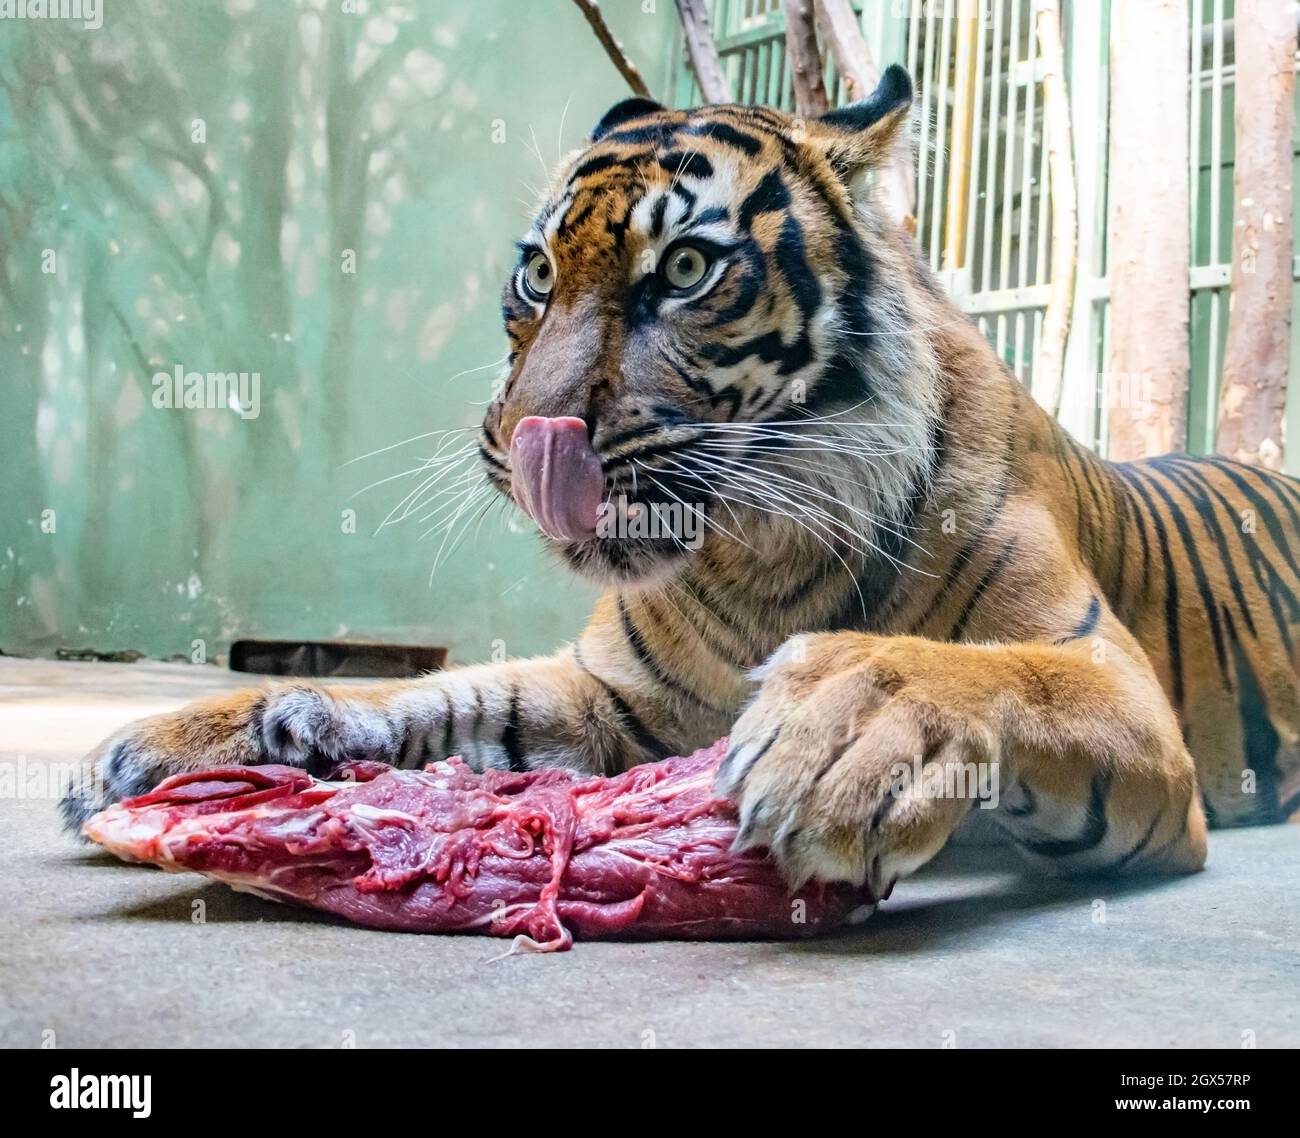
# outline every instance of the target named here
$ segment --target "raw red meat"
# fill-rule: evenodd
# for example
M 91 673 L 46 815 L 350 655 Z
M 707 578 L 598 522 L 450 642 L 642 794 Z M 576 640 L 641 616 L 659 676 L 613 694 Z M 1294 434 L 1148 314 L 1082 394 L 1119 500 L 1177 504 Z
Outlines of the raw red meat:
M 713 782 L 726 740 L 692 755 L 639 766 L 613 778 L 586 777 L 562 769 L 475 774 L 457 758 L 409 772 L 374 763 L 345 763 L 327 782 L 285 766 L 233 767 L 173 776 L 150 793 L 111 807 L 87 821 L 84 833 L 122 858 L 201 873 L 270 899 L 295 901 L 376 928 L 431 932 L 475 932 L 516 937 L 515 948 L 566 949 L 575 934 L 581 937 L 709 938 L 806 936 L 839 924 L 869 897 L 844 884 L 808 887 L 792 896 L 772 863 L 759 852 L 731 853 L 737 823 L 730 804 L 714 795 Z

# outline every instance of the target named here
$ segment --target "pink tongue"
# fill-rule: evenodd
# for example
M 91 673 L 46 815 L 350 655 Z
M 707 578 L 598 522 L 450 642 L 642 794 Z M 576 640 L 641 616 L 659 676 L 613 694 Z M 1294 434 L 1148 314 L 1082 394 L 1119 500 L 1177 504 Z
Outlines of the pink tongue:
M 522 509 L 552 538 L 573 541 L 583 540 L 595 535 L 604 482 L 599 460 L 589 444 L 586 422 L 576 417 L 550 418 L 531 416 L 522 419 L 515 429 L 511 441 L 511 463 L 513 478 L 513 496 Z

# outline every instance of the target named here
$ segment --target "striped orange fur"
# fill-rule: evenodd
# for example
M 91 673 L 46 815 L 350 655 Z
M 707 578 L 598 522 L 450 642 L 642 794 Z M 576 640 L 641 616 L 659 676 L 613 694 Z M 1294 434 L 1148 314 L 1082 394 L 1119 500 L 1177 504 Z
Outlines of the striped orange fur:
M 88 758 L 93 790 L 75 788 L 65 803 L 69 820 L 178 769 L 227 762 L 330 762 L 346 755 L 416 764 L 457 752 L 478 766 L 568 765 L 605 773 L 733 735 L 719 785 L 740 804 L 743 842 L 767 845 L 790 876 L 864 880 L 880 895 L 939 850 L 974 807 L 973 799 L 931 793 L 899 772 L 951 772 L 982 763 L 999 782 L 993 818 L 1033 863 L 1051 870 L 1197 870 L 1205 859 L 1206 825 L 1282 821 L 1300 805 L 1300 696 L 1295 638 L 1300 631 L 1300 485 L 1286 477 L 1220 460 L 1177 456 L 1113 465 L 1090 454 L 1041 411 L 931 277 L 914 244 L 872 205 L 870 175 L 908 120 L 911 91 L 905 72 L 892 67 L 870 99 L 814 121 L 743 105 L 674 112 L 634 99 L 607 114 L 589 145 L 562 164 L 503 297 L 511 353 L 508 381 L 486 416 L 481 443 L 485 472 L 504 494 L 517 491 L 510 439 L 526 417 L 582 419 L 609 494 L 645 511 L 676 502 L 703 520 L 704 540 L 689 546 L 678 533 L 551 541 L 573 569 L 607 584 L 585 633 L 550 657 L 477 666 L 367 689 L 294 684 L 218 698 L 129 727 Z

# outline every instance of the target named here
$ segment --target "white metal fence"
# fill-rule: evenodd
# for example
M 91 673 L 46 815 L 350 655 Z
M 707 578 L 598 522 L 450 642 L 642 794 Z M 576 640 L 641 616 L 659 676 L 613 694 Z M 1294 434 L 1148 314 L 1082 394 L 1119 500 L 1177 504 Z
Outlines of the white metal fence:
M 919 103 L 916 184 L 917 240 L 954 300 L 976 319 L 983 333 L 1020 380 L 1029 386 L 1050 282 L 1049 248 L 1052 225 L 1034 0 L 866 0 L 858 4 L 865 36 L 879 64 L 902 61 L 915 79 Z M 1192 369 L 1188 443 L 1195 452 L 1212 448 L 1216 398 L 1226 330 L 1231 252 L 1234 66 L 1232 48 L 1233 0 L 1189 0 Z M 1078 199 L 1077 275 L 1061 419 L 1077 437 L 1104 450 L 1104 369 L 1107 315 L 1106 216 L 1109 0 L 1063 0 L 1063 33 L 1070 100 Z M 791 108 L 793 99 L 779 0 L 711 0 L 710 13 L 723 64 L 736 99 Z M 683 56 L 677 69 L 679 105 L 692 104 L 700 98 Z M 845 97 L 832 62 L 825 77 L 833 102 Z M 1300 400 L 1292 400 L 1294 417 L 1300 427 Z

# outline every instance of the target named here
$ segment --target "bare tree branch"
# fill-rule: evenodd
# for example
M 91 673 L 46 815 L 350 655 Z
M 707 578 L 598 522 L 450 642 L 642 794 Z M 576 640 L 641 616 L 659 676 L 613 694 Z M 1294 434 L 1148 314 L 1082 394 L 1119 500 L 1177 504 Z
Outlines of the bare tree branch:
M 703 0 L 676 0 L 676 5 L 684 31 L 687 51 L 691 67 L 704 100 L 709 103 L 725 103 L 731 101 L 730 88 L 724 73 Z
M 863 99 L 872 93 L 880 78 L 880 70 L 861 31 L 851 0 L 815 0 L 816 15 L 839 74 L 845 81 L 849 98 L 854 102 Z
M 1109 253 L 1111 285 L 1110 314 L 1108 457 L 1130 461 L 1186 448 L 1187 402 L 1190 363 L 1189 314 L 1190 267 L 1188 149 L 1189 99 L 1188 0 L 1164 0 L 1160 3 L 1115 4 L 1111 8 L 1110 199 L 1112 220 Z
M 1283 458 L 1283 428 L 1288 380 L 1293 245 L 1291 141 L 1295 125 L 1293 62 L 1297 45 L 1295 12 L 1274 0 L 1238 0 L 1235 16 L 1236 73 L 1234 203 L 1231 303 L 1220 394 L 1216 449 L 1231 458 L 1279 469 Z
M 1076 265 L 1077 225 L 1077 201 L 1068 97 L 1065 80 L 1059 0 L 1037 0 L 1037 35 L 1043 66 L 1043 101 L 1051 202 L 1050 290 L 1033 370 L 1035 396 L 1054 416 L 1060 413 L 1064 372 L 1064 356 L 1071 315 Z
M 648 99 L 652 97 L 650 92 L 638 69 L 625 52 L 621 44 L 615 37 L 605 20 L 596 0 L 573 0 L 588 22 L 607 55 L 624 78 L 635 95 Z
M 829 109 L 829 102 L 822 78 L 823 65 L 817 43 L 812 0 L 785 0 L 785 34 L 791 69 L 797 113 L 809 117 L 825 114 Z

